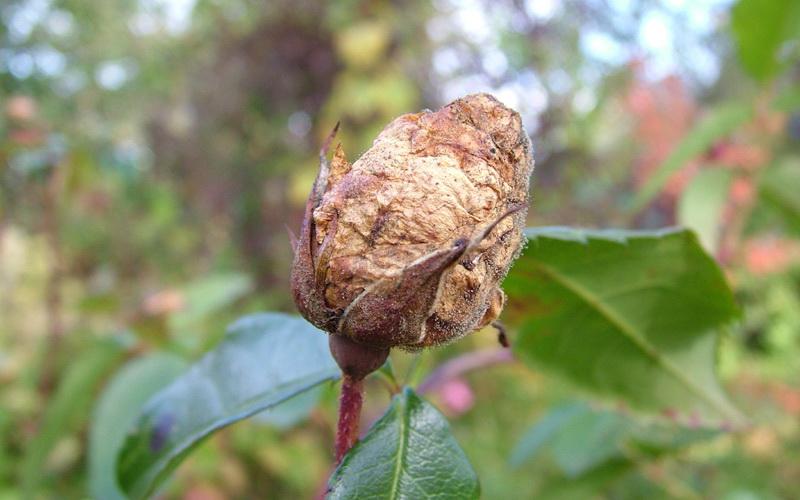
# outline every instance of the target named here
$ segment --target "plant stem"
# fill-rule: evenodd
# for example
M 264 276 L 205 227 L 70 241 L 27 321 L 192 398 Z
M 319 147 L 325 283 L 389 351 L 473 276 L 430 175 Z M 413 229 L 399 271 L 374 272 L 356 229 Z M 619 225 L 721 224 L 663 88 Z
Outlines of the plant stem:
M 345 455 L 356 442 L 359 436 L 359 426 L 362 406 L 363 404 L 363 379 L 356 379 L 348 375 L 343 375 L 339 409 L 339 415 L 335 445 L 336 464 L 339 464 Z
M 48 395 L 55 383 L 57 371 L 59 349 L 65 333 L 65 325 L 63 319 L 62 283 L 64 267 L 59 227 L 60 223 L 59 205 L 58 201 L 62 180 L 60 170 L 53 173 L 42 191 L 43 218 L 42 222 L 43 230 L 51 255 L 51 269 L 44 289 L 48 336 L 45 348 L 43 370 L 39 384 L 40 390 L 43 395 Z

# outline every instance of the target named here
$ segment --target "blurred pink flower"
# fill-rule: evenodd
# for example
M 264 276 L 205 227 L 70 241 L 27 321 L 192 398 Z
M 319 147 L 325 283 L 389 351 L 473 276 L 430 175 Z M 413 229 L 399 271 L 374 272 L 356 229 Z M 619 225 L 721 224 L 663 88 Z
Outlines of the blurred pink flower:
M 193 485 L 183 494 L 183 500 L 223 500 L 227 498 L 224 492 L 211 485 Z
M 152 316 L 157 316 L 178 311 L 184 307 L 185 301 L 182 293 L 176 290 L 166 289 L 148 296 L 144 301 L 143 306 L 145 313 Z
M 32 128 L 14 129 L 8 133 L 8 136 L 11 141 L 17 145 L 25 147 L 32 147 L 37 146 L 43 143 L 46 135 L 40 130 Z
M 5 111 L 8 118 L 15 121 L 30 121 L 37 115 L 37 105 L 35 100 L 28 96 L 18 95 L 10 97 L 6 102 Z
M 463 379 L 456 378 L 446 381 L 437 392 L 443 405 L 449 414 L 454 415 L 459 415 L 464 413 L 470 409 L 474 404 L 475 398 L 474 394 L 471 388 Z
M 769 160 L 769 152 L 761 146 L 749 144 L 744 144 L 728 141 L 719 144 L 714 148 L 710 156 L 710 160 L 733 168 L 738 168 L 746 170 L 754 170 L 763 165 Z
M 737 177 L 731 185 L 730 194 L 732 201 L 738 206 L 749 204 L 755 198 L 755 188 L 752 179 L 743 177 Z
M 635 184 L 639 186 L 644 185 L 683 138 L 694 122 L 697 112 L 697 106 L 679 76 L 671 75 L 657 82 L 648 81 L 641 73 L 643 66 L 639 64 L 632 64 L 632 69 L 635 76 L 624 97 L 624 106 L 632 116 L 635 133 L 640 149 L 633 174 Z M 672 202 L 681 193 L 687 183 L 697 171 L 698 165 L 697 161 L 690 161 L 670 177 L 664 189 L 664 196 Z
M 745 258 L 745 265 L 748 271 L 755 275 L 764 275 L 771 274 L 783 271 L 793 263 L 800 260 L 800 244 L 791 240 L 769 237 L 762 237 L 764 238 L 752 239 L 746 242 L 744 254 Z

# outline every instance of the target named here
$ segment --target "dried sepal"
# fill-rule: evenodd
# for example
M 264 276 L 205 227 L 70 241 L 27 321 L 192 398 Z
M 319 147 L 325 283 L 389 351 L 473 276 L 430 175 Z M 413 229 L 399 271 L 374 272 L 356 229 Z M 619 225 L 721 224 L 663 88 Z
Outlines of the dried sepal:
M 425 322 L 429 316 L 431 305 L 438 295 L 442 274 L 462 256 L 467 246 L 467 241 L 462 239 L 456 241 L 451 248 L 439 250 L 424 256 L 401 271 L 399 275 L 382 279 L 371 285 L 355 298 L 349 307 L 344 311 L 336 332 L 360 342 L 389 347 L 396 346 L 411 346 L 419 344 L 424 339 Z
M 335 225 L 325 241 L 320 245 L 316 244 L 315 229 L 313 218 L 313 211 L 319 204 L 328 182 L 329 166 L 327 159 L 327 153 L 331 143 L 338 131 L 339 123 L 337 123 L 324 142 L 319 153 L 319 170 L 306 204 L 299 238 L 293 236 L 294 257 L 291 271 L 290 282 L 294 301 L 300 313 L 309 321 L 316 326 L 329 332 L 335 326 L 339 313 L 327 305 L 324 299 L 324 289 L 320 282 L 325 280 L 317 270 L 327 270 L 327 257 L 320 266 L 317 255 L 329 247 L 329 243 L 335 233 Z

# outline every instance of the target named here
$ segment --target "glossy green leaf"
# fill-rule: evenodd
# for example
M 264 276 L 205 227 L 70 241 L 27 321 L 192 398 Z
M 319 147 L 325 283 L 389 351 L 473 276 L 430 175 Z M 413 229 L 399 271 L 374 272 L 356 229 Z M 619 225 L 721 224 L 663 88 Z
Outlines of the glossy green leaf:
M 762 80 L 773 76 L 781 67 L 780 53 L 782 45 L 789 39 L 797 38 L 800 33 L 800 4 L 795 0 L 739 0 L 731 11 L 731 26 L 741 62 L 746 71 L 755 78 Z
M 751 106 L 747 103 L 734 102 L 724 104 L 713 109 L 687 133 L 641 189 L 634 199 L 632 206 L 633 211 L 640 211 L 657 196 L 672 175 L 685 165 L 689 161 L 708 150 L 718 140 L 728 135 L 751 118 L 752 114 Z
M 374 425 L 367 434 L 346 456 L 330 480 L 329 499 L 406 499 L 439 498 L 470 499 L 479 497 L 479 483 L 475 473 L 462 450 L 451 434 L 447 421 L 434 407 L 420 398 L 408 387 L 399 394 L 395 395 L 388 410 Z
M 125 439 L 127 430 L 134 422 L 145 402 L 160 389 L 166 386 L 186 368 L 187 364 L 182 358 L 164 353 L 156 353 L 143 358 L 132 360 L 120 369 L 105 388 L 94 409 L 89 435 L 88 466 L 89 490 L 93 498 L 108 500 L 124 500 L 126 497 L 117 484 L 115 470 L 117 454 Z
M 712 254 L 716 252 L 722 224 L 722 217 L 729 191 L 731 179 L 731 171 L 721 168 L 712 168 L 702 170 L 694 177 L 680 198 L 678 208 L 678 223 L 696 232 L 704 248 Z
M 309 390 L 299 394 L 279 405 L 270 408 L 252 417 L 254 422 L 274 427 L 280 430 L 286 430 L 298 424 L 308 417 L 310 413 L 319 402 L 321 396 L 325 388 L 322 386 L 318 386 Z
M 102 379 L 122 357 L 125 347 L 115 339 L 106 339 L 98 342 L 77 358 L 67 369 L 45 411 L 38 431 L 26 449 L 22 467 L 22 485 L 27 497 L 33 497 L 41 481 L 46 477 L 43 472 L 48 455 L 60 438 L 72 431 L 87 419 L 96 390 Z
M 327 336 L 300 318 L 276 313 L 266 313 L 245 317 L 233 324 L 222 342 L 184 374 L 150 400 L 124 444 L 118 461 L 117 472 L 120 485 L 133 498 L 144 498 L 171 472 L 194 447 L 216 430 L 270 408 L 339 375 L 339 371 L 328 350 Z
M 734 320 L 739 312 L 721 270 L 702 249 L 693 233 L 687 230 L 670 230 L 651 232 L 612 231 L 586 231 L 567 228 L 538 228 L 527 231 L 529 244 L 503 285 L 509 296 L 507 321 L 521 330 L 514 350 L 524 362 L 563 377 L 593 394 L 622 400 L 634 408 L 672 415 L 684 422 L 705 425 L 737 424 L 742 420 L 740 414 L 728 401 L 716 378 L 715 369 L 716 329 Z

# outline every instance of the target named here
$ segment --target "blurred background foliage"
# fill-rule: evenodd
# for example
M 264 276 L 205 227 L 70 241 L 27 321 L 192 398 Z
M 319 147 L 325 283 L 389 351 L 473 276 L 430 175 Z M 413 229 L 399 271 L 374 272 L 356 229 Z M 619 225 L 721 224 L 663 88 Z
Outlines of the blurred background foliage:
M 792 0 L 500 0 L 255 1 L 241 0 L 4 0 L 0 8 L 0 499 L 98 497 L 110 489 L 108 465 L 115 419 L 129 420 L 143 400 L 219 339 L 230 320 L 243 313 L 268 309 L 293 311 L 286 283 L 291 256 L 287 227 L 297 229 L 306 195 L 316 171 L 318 145 L 337 120 L 343 123 L 339 137 L 350 159 L 356 159 L 386 122 L 400 114 L 440 106 L 468 92 L 489 91 L 520 112 L 537 149 L 530 225 L 649 228 L 680 224 L 692 227 L 724 268 L 745 314 L 727 334 L 717 354 L 726 386 L 754 424 L 741 433 L 657 432 L 623 411 L 582 403 L 567 385 L 508 363 L 449 380 L 429 396 L 452 420 L 454 432 L 478 471 L 485 498 L 562 497 L 792 499 L 800 476 L 800 163 L 800 4 Z M 167 485 L 164 498 L 307 498 L 323 490 L 329 470 L 336 391 L 331 387 L 283 411 L 238 424 L 206 441 Z M 420 374 L 458 353 L 493 345 L 496 338 L 485 332 L 420 358 Z M 367 420 L 376 419 L 388 401 L 376 382 L 368 397 Z M 413 361 L 399 354 L 394 361 L 401 369 Z

